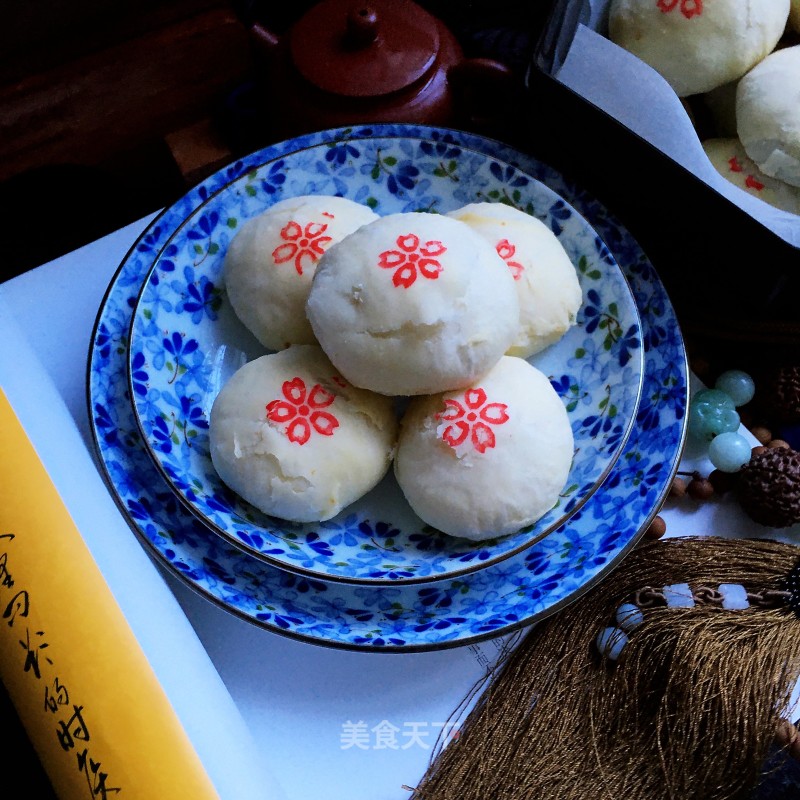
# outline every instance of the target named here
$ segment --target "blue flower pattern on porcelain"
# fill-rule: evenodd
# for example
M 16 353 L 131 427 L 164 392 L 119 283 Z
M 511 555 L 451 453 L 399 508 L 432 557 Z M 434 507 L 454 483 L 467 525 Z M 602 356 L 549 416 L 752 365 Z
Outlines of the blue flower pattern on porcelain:
M 554 612 L 596 583 L 632 548 L 666 496 L 683 448 L 688 397 L 688 373 L 682 339 L 670 302 L 654 269 L 627 231 L 597 202 L 545 165 L 502 144 L 464 133 L 412 126 L 380 126 L 378 133 L 421 138 L 427 150 L 443 156 L 458 146 L 482 149 L 522 168 L 570 199 L 610 245 L 631 285 L 641 315 L 645 350 L 644 386 L 633 429 L 604 485 L 564 524 L 524 552 L 470 574 L 419 585 L 359 586 L 306 578 L 266 564 L 217 536 L 184 508 L 158 472 L 140 436 L 127 390 L 127 335 L 136 294 L 167 236 L 156 220 L 120 266 L 98 315 L 89 360 L 88 388 L 93 438 L 109 487 L 136 534 L 163 565 L 211 601 L 259 627 L 310 642 L 349 649 L 384 652 L 425 650 L 462 645 L 510 632 Z M 252 155 L 254 164 L 299 146 L 350 139 L 352 133 L 329 130 Z M 186 216 L 206 197 L 229 182 L 225 171 L 186 195 L 171 211 Z M 347 518 L 329 527 L 345 539 L 357 528 L 356 520 Z M 249 172 L 247 159 L 236 166 L 237 175 Z M 356 132 L 368 137 L 376 131 L 366 129 Z
M 193 212 L 183 206 L 164 215 L 136 251 L 156 259 L 136 304 L 131 334 L 130 379 L 138 421 L 159 466 L 196 515 L 236 545 L 275 565 L 314 577 L 366 583 L 423 581 L 465 573 L 507 557 L 533 544 L 574 512 L 596 489 L 616 459 L 633 423 L 642 377 L 642 334 L 636 306 L 628 285 L 608 247 L 580 214 L 551 188 L 509 162 L 455 143 L 394 136 L 368 137 L 313 144 L 248 170 L 243 162 L 233 171 L 240 177 L 225 185 L 214 175 Z M 578 269 L 586 300 L 577 323 L 560 342 L 531 360 L 547 374 L 564 397 L 576 439 L 576 454 L 567 484 L 558 505 L 535 524 L 511 536 L 478 543 L 452 539 L 427 526 L 412 514 L 389 475 L 379 509 L 371 499 L 344 511 L 335 524 L 297 525 L 267 517 L 237 498 L 217 477 L 207 451 L 207 413 L 221 382 L 215 363 L 220 351 L 238 349 L 244 359 L 258 354 L 235 321 L 223 320 L 226 309 L 221 272 L 225 251 L 241 224 L 283 196 L 313 192 L 342 194 L 370 205 L 381 213 L 414 210 L 445 211 L 480 199 L 511 203 L 543 218 L 556 233 Z M 348 536 L 339 536 L 337 525 L 357 512 Z M 155 229 L 167 239 L 160 254 L 155 251 Z M 384 528 L 394 531 L 390 541 L 373 533 Z

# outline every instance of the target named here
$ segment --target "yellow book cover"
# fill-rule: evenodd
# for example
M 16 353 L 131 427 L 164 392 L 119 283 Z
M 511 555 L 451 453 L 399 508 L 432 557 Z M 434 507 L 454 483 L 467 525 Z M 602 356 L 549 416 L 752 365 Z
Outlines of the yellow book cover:
M 0 429 L 3 441 L 0 463 L 0 675 L 59 797 L 65 800 L 118 796 L 156 800 L 181 797 L 204 800 L 219 796 L 119 606 L 4 393 L 0 389 Z

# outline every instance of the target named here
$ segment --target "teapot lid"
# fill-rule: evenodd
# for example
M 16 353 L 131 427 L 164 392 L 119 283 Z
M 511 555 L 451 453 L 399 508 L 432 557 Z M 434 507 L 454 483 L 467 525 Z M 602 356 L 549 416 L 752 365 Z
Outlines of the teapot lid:
M 296 68 L 305 79 L 326 92 L 351 97 L 371 97 L 387 94 L 405 88 L 423 76 L 435 62 L 439 49 L 439 33 L 437 20 L 411 0 L 323 0 L 308 11 L 293 27 L 290 34 L 290 53 Z

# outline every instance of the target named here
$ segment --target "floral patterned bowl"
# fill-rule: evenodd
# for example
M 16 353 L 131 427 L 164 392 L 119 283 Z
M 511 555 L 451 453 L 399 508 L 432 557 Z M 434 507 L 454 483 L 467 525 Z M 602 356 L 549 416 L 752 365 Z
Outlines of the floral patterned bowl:
M 543 183 L 508 162 L 432 135 L 407 135 L 399 125 L 399 133 L 345 130 L 329 141 L 283 143 L 280 156 L 248 157 L 248 168 L 221 185 L 218 174 L 192 192 L 202 202 L 185 214 L 178 203 L 160 219 L 160 235 L 168 234 L 139 295 L 130 329 L 129 386 L 137 422 L 155 465 L 189 511 L 228 542 L 263 561 L 308 577 L 351 583 L 393 584 L 435 581 L 472 572 L 498 562 L 533 545 L 579 510 L 610 472 L 631 430 L 642 385 L 642 336 L 637 307 L 626 279 L 601 237 L 571 205 Z M 577 324 L 558 342 L 529 360 L 549 376 L 567 409 L 577 445 L 570 474 L 559 503 L 538 522 L 510 536 L 474 542 L 449 537 L 423 523 L 411 510 L 390 473 L 374 490 L 329 521 L 315 524 L 292 523 L 264 515 L 223 485 L 211 462 L 208 446 L 208 419 L 211 405 L 223 384 L 240 365 L 266 352 L 237 319 L 226 297 L 220 274 L 226 249 L 242 224 L 281 198 L 307 194 L 336 194 L 370 205 L 379 215 L 416 209 L 442 213 L 476 201 L 504 201 L 539 217 L 554 231 L 578 270 L 584 301 Z

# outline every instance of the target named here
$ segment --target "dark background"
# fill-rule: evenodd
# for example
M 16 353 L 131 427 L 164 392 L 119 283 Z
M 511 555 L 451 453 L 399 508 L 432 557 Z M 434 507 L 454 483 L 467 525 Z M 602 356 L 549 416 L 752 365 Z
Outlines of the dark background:
M 253 95 L 260 74 L 248 26 L 260 20 L 280 35 L 312 4 L 309 0 L 294 0 L 290 3 L 214 0 L 32 0 L 8 5 L 0 33 L 0 201 L 7 224 L 16 234 L 5 238 L 0 280 L 45 262 L 171 203 L 190 187 L 234 157 L 274 141 L 269 120 Z M 519 68 L 519 85 L 530 51 L 549 9 L 549 0 L 519 6 L 506 0 L 431 0 L 420 4 L 445 21 L 463 44 L 468 55 L 498 54 Z

